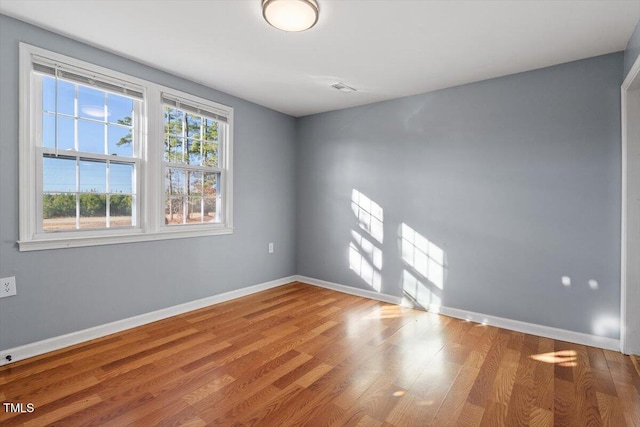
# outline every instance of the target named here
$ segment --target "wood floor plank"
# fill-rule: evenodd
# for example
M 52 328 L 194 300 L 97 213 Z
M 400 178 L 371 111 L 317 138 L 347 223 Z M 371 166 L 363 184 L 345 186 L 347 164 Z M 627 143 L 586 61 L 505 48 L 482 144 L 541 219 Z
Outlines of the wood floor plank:
M 491 401 L 503 405 L 504 407 L 508 407 L 516 377 L 516 375 L 520 358 L 520 353 L 508 348 L 505 352 L 499 368 L 492 388 L 489 394 L 489 401 Z
M 362 394 L 359 398 L 355 400 L 349 405 L 342 418 L 336 422 L 347 426 L 351 421 L 367 416 L 382 423 L 386 418 L 395 405 L 397 400 L 401 399 L 406 392 L 395 385 L 391 382 L 391 376 L 383 374 L 376 379 Z
M 50 425 L 70 415 L 95 405 L 103 401 L 99 396 L 95 395 L 80 399 L 67 405 L 63 406 L 37 417 L 30 421 L 24 423 L 24 427 L 33 427 L 46 425 Z
M 359 421 L 356 425 L 356 427 L 380 427 L 384 424 L 383 423 L 373 418 L 368 415 L 364 415 Z
M 627 425 L 638 427 L 640 426 L 640 403 L 640 396 L 636 388 L 631 385 L 623 383 L 616 383 L 616 388 L 619 399 Z
M 290 422 L 291 416 L 304 407 L 313 399 L 313 394 L 296 384 L 291 384 L 290 386 L 280 391 L 270 399 L 258 407 L 253 408 L 251 412 L 252 416 L 247 419 L 242 419 L 243 412 L 241 407 L 235 414 L 231 413 L 229 417 L 231 420 L 236 419 L 240 419 L 240 424 L 247 425 L 286 425 Z
M 546 420 L 545 411 L 553 411 L 553 404 L 554 369 L 553 364 L 547 363 L 537 363 L 535 368 L 534 377 L 535 400 L 534 404 L 537 409 L 537 417 Z M 554 340 L 546 338 L 539 338 L 538 354 L 548 354 L 554 352 Z M 535 355 L 530 357 L 536 357 Z
M 348 397 L 354 395 L 358 396 L 358 390 L 364 390 L 371 381 L 373 377 L 355 368 L 361 364 L 366 364 L 369 354 L 366 352 L 356 352 L 343 360 L 341 364 L 335 367 L 320 377 L 307 387 L 315 396 L 304 409 L 300 410 L 291 420 L 291 423 L 304 422 L 303 420 L 312 419 L 314 415 L 319 415 L 317 409 L 327 406 L 340 408 L 340 410 L 334 411 L 334 414 L 339 414 L 338 418 L 331 418 L 330 425 L 343 415 L 348 405 Z
M 296 282 L 170 318 L 19 362 L 0 368 L 0 401 L 12 403 L 34 403 L 34 413 L 0 411 L 0 425 L 17 426 L 63 425 L 68 426 L 236 425 L 381 426 L 574 426 L 591 425 L 640 427 L 640 378 L 629 358 L 619 353 L 510 331 L 407 308 Z
M 559 378 L 555 378 L 554 383 L 554 422 L 558 425 L 568 426 L 573 425 L 577 425 L 575 418 L 576 416 L 576 402 L 575 389 L 572 382 L 569 382 Z
M 110 426 L 117 427 L 122 426 L 145 425 L 155 425 L 167 423 L 167 415 L 178 413 L 188 407 L 188 403 L 184 400 L 164 397 L 155 397 L 141 404 L 132 411 L 127 411 L 114 418 L 100 421 L 103 426 Z
M 497 336 L 485 357 L 483 362 L 479 367 L 475 364 L 471 365 L 479 368 L 478 375 L 470 391 L 467 399 L 469 403 L 481 407 L 485 407 L 486 403 L 490 396 L 490 390 L 491 390 L 498 372 L 503 355 L 508 343 L 508 336 L 504 334 Z
M 531 411 L 530 416 L 530 421 L 529 425 L 532 427 L 550 427 L 554 425 L 553 414 L 552 410 L 543 409 L 538 407 L 534 407 Z
M 484 407 L 479 406 L 472 404 L 467 401 L 464 405 L 456 423 L 457 426 L 464 427 L 475 427 L 480 425 L 485 411 Z
M 343 416 L 344 409 L 332 403 L 329 403 L 323 406 L 316 406 L 307 417 L 304 417 L 305 421 L 302 425 L 306 427 L 321 427 L 330 426 Z
M 464 408 L 473 385 L 479 373 L 479 369 L 465 366 L 463 366 L 448 392 L 437 413 L 433 424 L 445 426 L 456 424 Z
M 426 400 L 415 395 L 410 392 L 406 392 L 396 403 L 387 416 L 385 421 L 393 425 L 400 426 L 429 425 L 432 419 L 434 418 L 438 408 L 433 400 Z
M 71 369 L 61 370 L 60 366 L 73 363 L 74 361 L 83 359 L 90 355 L 103 354 L 108 361 L 111 350 L 118 352 L 122 349 L 130 346 L 134 343 L 149 337 L 146 333 L 141 332 L 138 334 L 125 337 L 116 336 L 106 340 L 101 339 L 92 344 L 85 343 L 59 350 L 39 356 L 21 361 L 6 366 L 0 369 L 0 385 L 4 385 L 13 382 L 24 385 L 31 381 L 39 374 L 48 379 L 56 375 L 68 376 L 69 372 L 78 373 L 78 369 Z M 89 369 L 95 369 L 94 365 Z
M 88 375 L 84 373 L 65 381 L 28 392 L 22 395 L 9 395 L 8 401 L 13 402 L 31 403 L 38 409 L 38 415 L 42 412 L 52 412 L 58 408 L 57 401 L 62 401 L 78 392 L 85 390 L 100 383 L 100 382 L 94 375 Z M 26 421 L 36 417 L 36 413 L 26 414 L 9 413 L 2 411 L 0 414 L 0 423 L 6 420 L 20 417 L 20 419 Z M 65 402 L 65 406 L 69 404 L 69 402 Z
M 538 337 L 527 335 L 524 339 L 514 385 L 512 390 L 508 408 L 507 421 L 507 425 L 514 426 L 524 426 L 528 425 L 532 409 L 536 399 L 535 380 L 536 361 L 531 357 L 537 354 L 538 348 Z
M 507 423 L 506 423 L 508 411 L 508 407 L 506 405 L 493 401 L 489 401 L 487 407 L 484 412 L 480 425 L 482 427 L 508 427 Z
M 625 420 L 624 411 L 617 396 L 613 396 L 606 393 L 595 392 L 598 402 L 598 407 L 603 425 L 612 427 L 629 425 Z
M 574 369 L 574 383 L 576 398 L 576 409 L 577 411 L 576 418 L 579 425 L 592 426 L 601 426 L 602 422 L 599 410 L 594 383 L 594 376 L 588 364 L 585 364 L 585 358 L 580 358 Z M 587 350 L 581 345 L 580 353 L 586 354 Z
M 587 347 L 588 354 L 589 358 L 589 362 L 592 369 L 595 370 L 608 371 L 608 366 L 606 358 L 602 349 L 591 347 Z
M 241 409 L 265 402 L 271 396 L 276 394 L 279 390 L 273 383 L 288 372 L 296 368 L 311 359 L 311 355 L 303 354 L 298 355 L 274 369 L 267 372 L 255 379 L 247 379 L 241 378 L 220 390 L 220 393 L 213 399 L 209 399 L 198 402 L 192 406 L 196 408 L 201 418 L 208 423 L 227 418 L 227 412 L 232 411 L 237 414 L 239 404 Z M 216 404 L 211 406 L 212 402 Z
M 430 424 L 437 414 L 439 409 L 447 394 L 457 378 L 462 366 L 452 363 L 442 363 L 430 365 L 427 369 L 425 369 L 410 389 L 408 390 L 417 396 L 427 407 L 423 412 L 426 412 L 424 420 L 425 424 Z
M 95 405 L 82 410 L 70 416 L 66 417 L 59 421 L 60 425 L 102 426 L 123 414 L 134 411 L 145 403 L 153 400 L 153 395 L 146 393 L 132 397 L 124 395 L 117 395 L 107 400 L 103 400 L 99 403 Z

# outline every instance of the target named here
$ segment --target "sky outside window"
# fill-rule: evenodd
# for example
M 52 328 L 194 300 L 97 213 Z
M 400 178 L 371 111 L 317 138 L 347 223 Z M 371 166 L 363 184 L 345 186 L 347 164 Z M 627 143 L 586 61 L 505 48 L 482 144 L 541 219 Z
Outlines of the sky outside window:
M 73 152 L 76 148 L 83 152 L 129 157 L 133 155 L 132 125 L 133 109 L 133 99 L 58 79 L 57 104 L 56 99 L 56 78 L 42 76 L 42 104 L 43 108 L 42 141 L 43 148 L 56 148 L 56 120 L 57 118 L 57 148 L 61 151 Z M 44 192 L 65 191 L 75 191 L 76 160 L 45 158 L 43 166 Z M 79 165 L 81 192 L 106 192 L 106 162 L 91 162 L 81 161 Z M 132 183 L 133 165 L 113 164 L 110 169 L 110 193 L 133 193 Z

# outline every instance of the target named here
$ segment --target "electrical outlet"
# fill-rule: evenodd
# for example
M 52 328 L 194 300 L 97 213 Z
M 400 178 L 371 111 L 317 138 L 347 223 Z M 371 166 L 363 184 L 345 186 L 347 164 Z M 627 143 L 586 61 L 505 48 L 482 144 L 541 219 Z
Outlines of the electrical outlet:
M 270 253 L 270 254 L 274 252 L 274 246 L 273 242 L 270 242 L 268 245 L 268 253 Z
M 13 296 L 17 294 L 16 287 L 16 283 L 15 276 L 0 279 L 0 298 L 6 297 Z

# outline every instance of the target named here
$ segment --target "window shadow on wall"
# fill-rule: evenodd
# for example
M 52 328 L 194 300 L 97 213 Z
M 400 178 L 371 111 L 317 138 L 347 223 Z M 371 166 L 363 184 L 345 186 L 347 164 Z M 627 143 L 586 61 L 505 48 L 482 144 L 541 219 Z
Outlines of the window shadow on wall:
M 402 290 L 406 298 L 416 307 L 431 311 L 438 311 L 441 305 L 445 279 L 445 253 L 441 248 L 406 224 L 402 223 L 399 228 L 399 242 L 401 258 L 404 266 L 401 279 Z
M 382 284 L 382 250 L 379 246 L 383 243 L 383 210 L 381 206 L 357 190 L 352 189 L 351 208 L 356 220 L 356 225 L 351 232 L 351 240 L 349 246 L 349 267 L 369 286 L 377 292 L 381 292 Z

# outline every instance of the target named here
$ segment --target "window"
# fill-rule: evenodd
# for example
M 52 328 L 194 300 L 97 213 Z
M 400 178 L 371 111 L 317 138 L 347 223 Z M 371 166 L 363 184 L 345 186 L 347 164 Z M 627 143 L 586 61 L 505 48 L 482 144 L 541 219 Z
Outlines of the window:
M 231 153 L 231 136 L 232 108 L 21 43 L 20 170 L 20 250 L 30 250 L 127 242 L 232 233 Z
M 164 113 L 164 166 L 165 188 L 165 224 L 170 226 L 187 224 L 220 222 L 222 218 L 218 209 L 220 205 L 220 184 L 225 178 L 225 171 L 220 166 L 219 158 L 221 151 L 220 140 L 224 138 L 226 118 L 184 101 L 170 98 L 165 95 L 163 99 Z
M 136 173 L 139 169 L 140 121 L 143 102 L 141 93 L 130 94 L 121 89 L 116 93 L 92 86 L 79 76 L 63 72 L 57 68 L 35 64 L 33 78 L 35 119 L 33 124 L 37 138 L 36 144 L 37 156 L 36 163 L 37 188 L 43 197 L 38 197 L 37 232 L 42 232 L 131 227 L 138 225 Z

